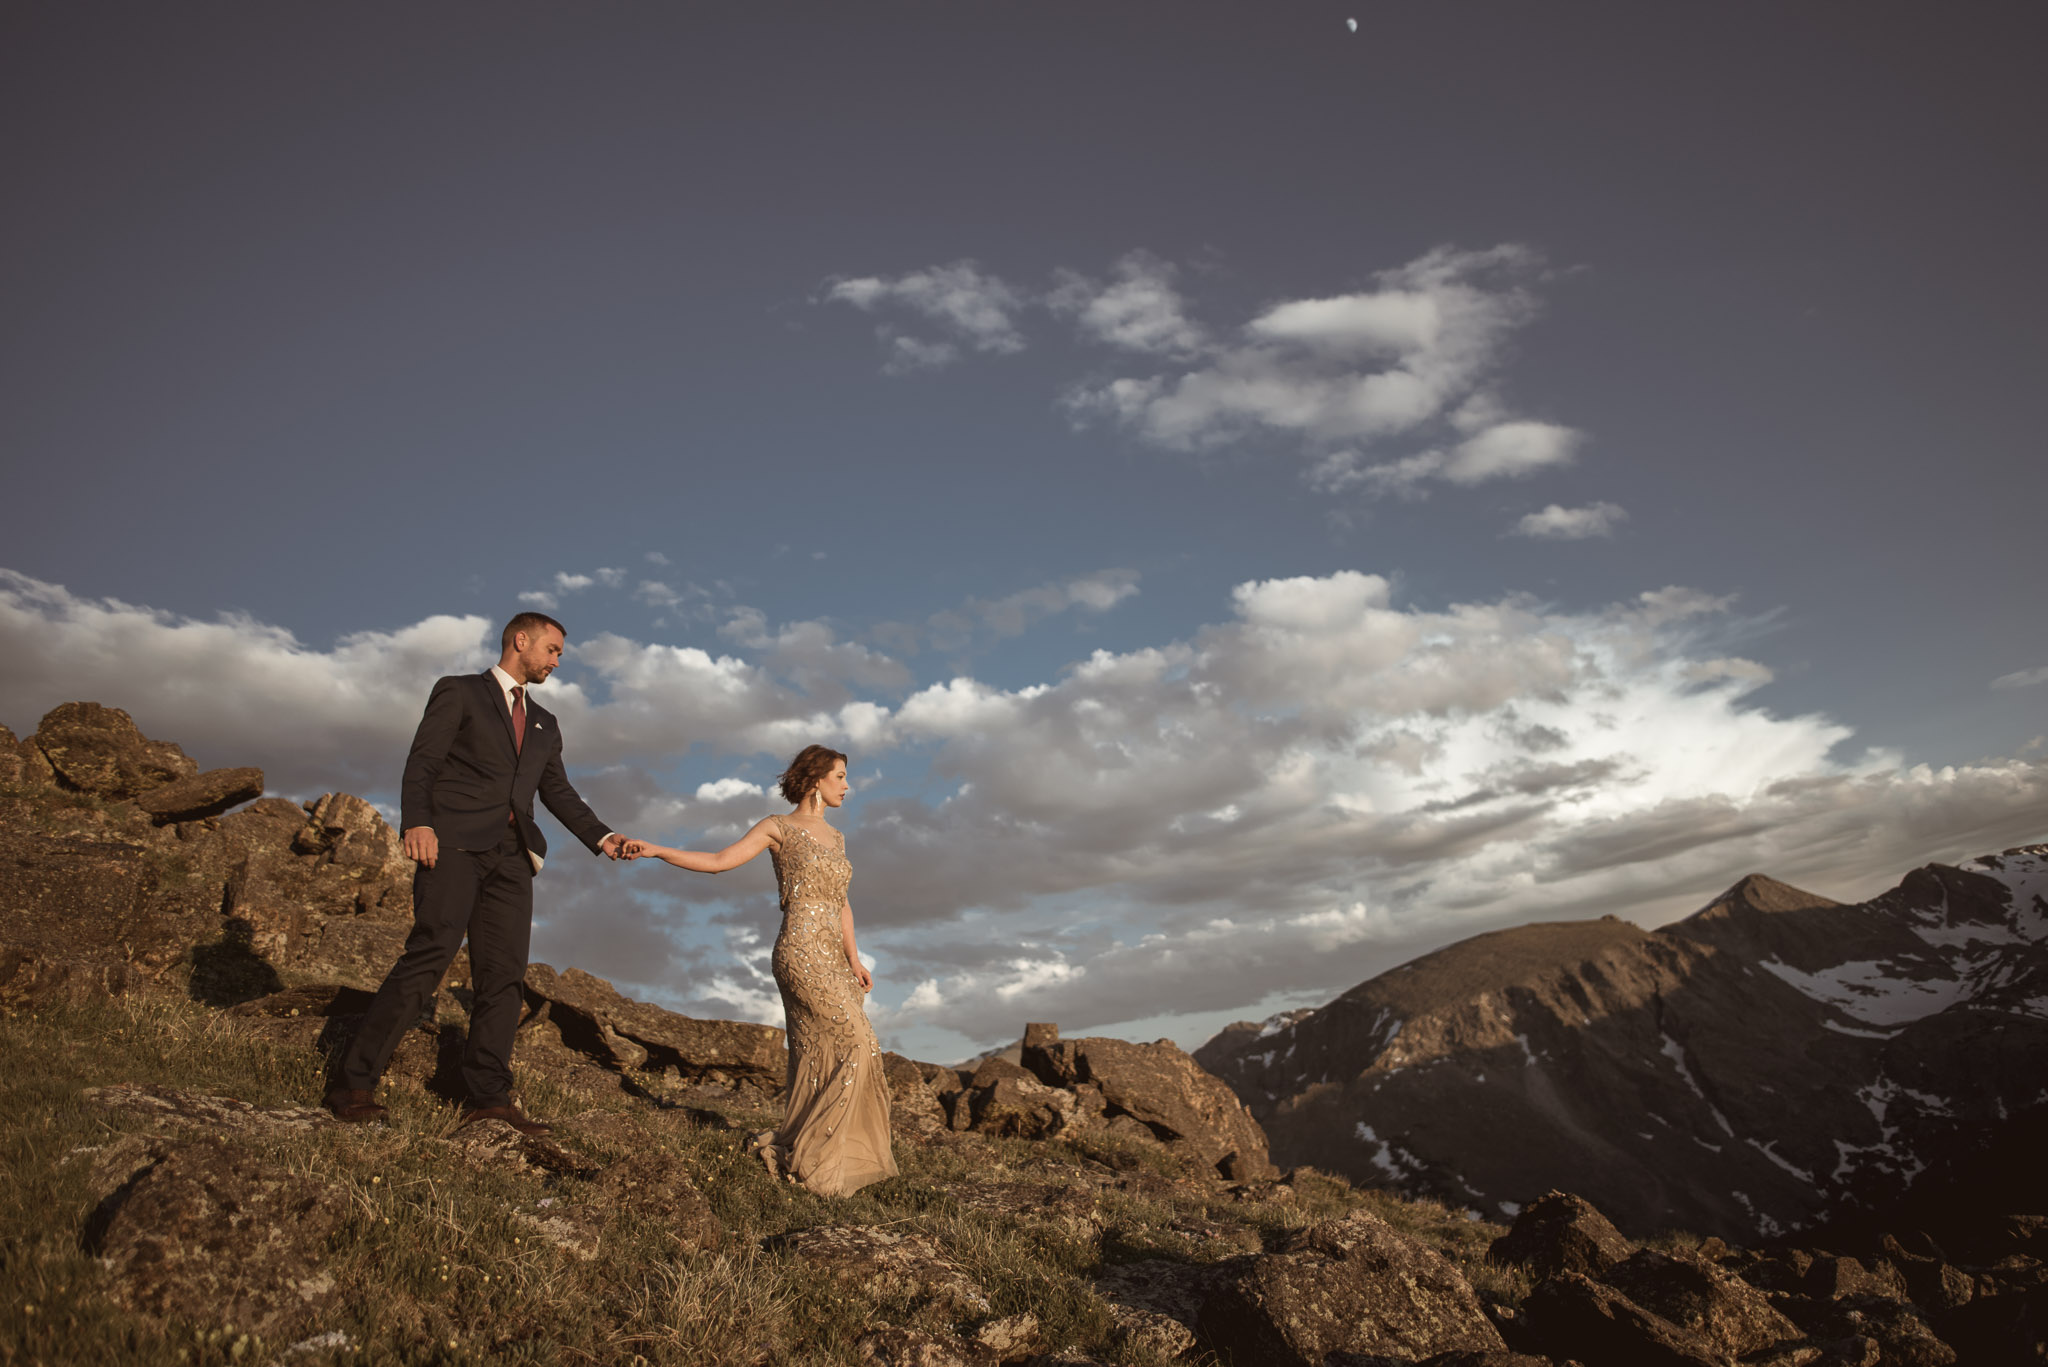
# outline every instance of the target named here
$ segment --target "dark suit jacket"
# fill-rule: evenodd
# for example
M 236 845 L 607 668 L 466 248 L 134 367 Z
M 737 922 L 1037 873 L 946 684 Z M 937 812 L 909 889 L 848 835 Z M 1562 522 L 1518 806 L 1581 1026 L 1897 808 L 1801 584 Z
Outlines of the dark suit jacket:
M 526 730 L 521 749 L 515 750 L 510 713 L 495 676 L 484 674 L 442 677 L 434 686 L 406 762 L 401 792 L 401 829 L 431 826 L 440 845 L 465 851 L 495 848 L 507 832 L 507 812 L 513 813 L 527 848 L 544 857 L 547 843 L 531 811 L 535 795 L 566 828 L 596 854 L 610 829 L 593 814 L 567 780 L 561 757 L 562 740 L 554 716 L 534 701 L 530 688 L 526 696 Z

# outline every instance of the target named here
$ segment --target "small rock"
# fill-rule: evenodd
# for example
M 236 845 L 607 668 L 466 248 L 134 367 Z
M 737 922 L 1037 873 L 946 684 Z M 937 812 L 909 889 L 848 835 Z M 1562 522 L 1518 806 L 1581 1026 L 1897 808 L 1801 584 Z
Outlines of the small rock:
M 1905 1300 L 1908 1294 L 1905 1280 L 1890 1263 L 1880 1260 L 1868 1268 L 1856 1258 L 1824 1256 L 1813 1260 L 1803 1280 L 1802 1289 L 1808 1294 L 1822 1299 L 1833 1300 L 1859 1296 L 1891 1300 Z
M 997 1359 L 985 1350 L 950 1333 L 938 1333 L 901 1326 L 882 1326 L 861 1336 L 854 1345 L 861 1361 L 881 1367 L 992 1367 Z
M 1028 1312 L 991 1320 L 978 1327 L 971 1336 L 974 1344 L 999 1358 L 1006 1360 L 1021 1355 L 1040 1340 L 1040 1327 L 1036 1316 Z
M 800 1258 L 822 1273 L 880 1298 L 912 1301 L 919 1312 L 927 1312 L 949 1322 L 986 1316 L 991 1312 L 987 1296 L 963 1267 L 944 1256 L 927 1236 L 868 1226 L 826 1226 L 791 1232 L 765 1241 L 764 1247 Z

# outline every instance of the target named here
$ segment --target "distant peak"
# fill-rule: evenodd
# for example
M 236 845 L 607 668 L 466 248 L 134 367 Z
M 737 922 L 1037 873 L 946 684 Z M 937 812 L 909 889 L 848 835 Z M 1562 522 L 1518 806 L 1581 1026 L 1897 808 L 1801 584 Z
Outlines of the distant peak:
M 1740 880 L 1697 914 L 1697 918 L 1714 918 L 1744 911 L 1771 914 L 1840 906 L 1839 902 L 1793 886 L 1762 874 L 1750 874 Z

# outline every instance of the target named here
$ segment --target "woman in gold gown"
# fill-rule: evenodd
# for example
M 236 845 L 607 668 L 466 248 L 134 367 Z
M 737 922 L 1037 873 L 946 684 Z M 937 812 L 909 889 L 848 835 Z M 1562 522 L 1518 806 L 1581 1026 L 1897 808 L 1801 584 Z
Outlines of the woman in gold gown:
M 846 755 L 814 744 L 801 751 L 780 779 L 781 792 L 795 807 L 788 815 L 766 817 L 733 844 L 715 853 L 670 849 L 635 840 L 626 846 L 627 858 L 654 857 L 686 870 L 715 874 L 741 866 L 767 849 L 776 873 L 783 917 L 771 964 L 784 1005 L 788 1048 L 786 1107 L 781 1127 L 755 1135 L 752 1146 L 772 1171 L 825 1197 L 845 1195 L 898 1172 L 891 1152 L 889 1100 L 878 1042 L 863 1006 L 873 982 L 857 953 L 852 909 L 846 896 L 851 874 L 842 834 L 826 821 L 826 812 L 841 806 L 849 792 Z

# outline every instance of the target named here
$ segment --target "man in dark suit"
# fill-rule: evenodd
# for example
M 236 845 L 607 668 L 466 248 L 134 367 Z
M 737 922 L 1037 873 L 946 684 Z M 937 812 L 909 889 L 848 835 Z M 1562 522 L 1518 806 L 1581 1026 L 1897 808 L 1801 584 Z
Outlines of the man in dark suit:
M 511 1097 L 510 1058 L 521 1007 L 531 925 L 532 881 L 542 864 L 547 843 L 531 812 L 535 795 L 590 851 L 617 859 L 626 838 L 610 831 L 583 802 L 565 776 L 556 719 L 528 696 L 529 686 L 544 681 L 558 664 L 566 641 L 562 624 L 544 614 L 528 612 L 515 616 L 502 632 L 500 662 L 483 674 L 440 678 L 430 696 L 405 765 L 401 797 L 403 846 L 416 865 L 413 891 L 415 920 L 403 953 L 375 995 L 358 1032 L 335 1064 L 326 1106 L 342 1121 L 371 1121 L 387 1114 L 372 1094 L 400 1039 L 418 1020 L 467 933 L 474 995 L 461 1071 L 470 1099 L 461 1123 L 498 1118 L 531 1135 L 549 1128 L 521 1113 Z

